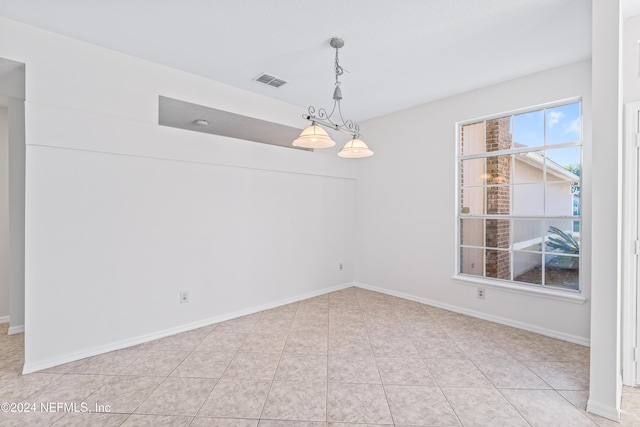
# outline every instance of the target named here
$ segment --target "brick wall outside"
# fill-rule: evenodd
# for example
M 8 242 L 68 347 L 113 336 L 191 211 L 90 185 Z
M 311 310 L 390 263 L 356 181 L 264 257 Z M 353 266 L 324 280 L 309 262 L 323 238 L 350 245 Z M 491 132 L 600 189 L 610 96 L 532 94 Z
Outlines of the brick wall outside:
M 487 153 L 511 148 L 510 121 L 508 117 L 486 121 L 486 149 Z M 486 219 L 486 247 L 508 249 L 510 240 L 510 220 L 494 219 Z M 510 156 L 493 156 L 486 159 L 487 184 L 509 184 L 511 177 L 511 161 Z M 510 279 L 510 268 L 509 251 L 486 249 L 486 276 L 503 279 Z M 511 197 L 510 187 L 506 186 L 487 186 L 487 214 L 510 214 Z

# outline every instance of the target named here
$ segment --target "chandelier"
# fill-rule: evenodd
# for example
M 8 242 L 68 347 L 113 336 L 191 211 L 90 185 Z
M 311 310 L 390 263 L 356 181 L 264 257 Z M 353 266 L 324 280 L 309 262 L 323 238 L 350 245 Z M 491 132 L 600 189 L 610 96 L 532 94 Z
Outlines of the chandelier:
M 351 138 L 339 152 L 338 156 L 346 158 L 361 158 L 370 156 L 374 154 L 361 138 L 359 131 L 359 126 L 348 119 L 346 121 L 342 115 L 340 103 L 342 99 L 342 95 L 339 78 L 345 71 L 339 64 L 338 52 L 344 45 L 344 41 L 340 38 L 335 37 L 330 40 L 330 46 L 336 49 L 335 58 L 335 87 L 333 95 L 334 105 L 329 114 L 324 108 L 317 109 L 313 106 L 308 106 L 308 114 L 303 115 L 303 118 L 311 122 L 310 126 L 303 130 L 299 137 L 293 141 L 293 146 L 308 148 L 327 148 L 335 145 L 335 141 L 331 138 L 323 127 L 343 132 L 351 136 Z M 334 114 L 337 116 L 333 119 Z

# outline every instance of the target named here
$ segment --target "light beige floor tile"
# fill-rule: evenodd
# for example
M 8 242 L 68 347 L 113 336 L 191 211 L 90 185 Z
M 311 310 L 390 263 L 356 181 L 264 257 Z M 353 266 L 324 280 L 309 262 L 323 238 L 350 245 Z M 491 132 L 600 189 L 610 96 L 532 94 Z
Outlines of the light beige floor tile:
M 405 330 L 401 324 L 395 324 L 393 325 L 376 325 L 367 327 L 367 331 L 368 335 L 371 340 L 398 339 L 407 339 L 408 337 Z
M 0 413 L 0 427 L 12 427 L 23 426 L 27 427 L 36 426 L 49 426 L 53 425 L 66 414 L 63 412 L 32 412 L 26 413 L 10 412 L 8 413 Z
M 112 378 L 104 385 L 85 400 L 88 405 L 90 411 L 97 412 L 95 411 L 117 413 L 132 413 L 164 380 L 160 377 L 145 377 L 120 376 Z
M 85 363 L 87 359 L 81 359 L 76 361 L 75 361 L 45 369 L 38 372 L 45 373 L 50 373 L 67 374 L 78 373 L 77 370 Z
M 321 334 L 315 333 L 311 330 L 303 329 L 290 333 L 284 348 L 284 353 L 307 354 L 319 354 L 326 355 L 328 347 L 328 334 L 322 333 Z
M 79 404 L 85 399 L 105 384 L 111 377 L 100 375 L 66 374 L 55 380 L 35 394 L 29 397 L 29 401 L 34 402 L 53 402 L 74 403 Z
M 142 415 L 134 414 L 129 416 L 121 426 L 126 427 L 188 427 L 193 417 L 181 416 L 153 415 Z
M 180 425 L 233 427 L 368 427 L 392 426 L 391 412 L 398 427 L 439 406 L 424 407 L 424 390 L 442 387 L 465 425 L 519 425 L 517 419 L 496 393 L 501 395 L 534 425 L 561 425 L 640 426 L 640 389 L 623 388 L 621 425 L 584 411 L 587 402 L 589 348 L 367 290 L 350 288 L 311 299 L 239 318 L 129 348 L 73 362 L 25 376 L 21 374 L 24 361 L 24 334 L 6 337 L 6 325 L 0 325 L 0 401 L 29 400 L 93 406 L 97 403 L 110 406 L 111 412 L 81 414 L 60 412 L 19 414 L 0 414 L 0 426 L 33 425 L 119 425 L 138 404 L 166 408 L 179 415 L 133 413 L 123 425 Z M 315 398 L 304 398 L 305 393 L 317 393 L 315 400 L 322 402 L 322 386 L 328 390 L 326 400 L 329 422 L 290 419 L 258 420 L 263 410 L 270 415 L 300 418 L 304 415 L 281 415 L 287 411 L 304 412 Z M 197 417 L 186 402 L 204 402 Z M 188 392 L 202 380 L 211 381 L 199 391 Z M 331 382 L 329 370 L 337 381 L 365 381 L 361 383 Z M 159 385 L 168 376 L 179 383 Z M 265 380 L 241 380 L 234 377 L 265 378 Z
M 522 362 L 534 362 L 557 361 L 558 357 L 557 353 L 552 351 L 552 342 L 544 340 L 514 339 L 501 342 L 501 345 L 515 358 Z
M 290 354 L 284 353 L 280 361 L 275 376 L 275 380 L 312 381 L 327 381 L 328 360 L 326 355 L 304 354 Z
M 596 424 L 574 406 L 555 391 L 551 390 L 521 390 L 505 389 L 500 391 L 532 427 L 538 427 L 561 426 L 563 427 L 582 426 L 595 426 Z
M 54 424 L 54 427 L 84 427 L 88 426 L 95 427 L 116 427 L 121 425 L 127 418 L 130 414 L 119 414 L 115 413 L 111 414 L 103 413 L 67 413 Z
M 236 352 L 248 335 L 248 332 L 228 332 L 224 329 L 216 328 L 214 331 L 201 341 L 199 345 L 195 349 L 195 351 L 224 352 L 222 353 Z
M 326 382 L 304 382 L 282 381 L 274 381 L 267 398 L 261 417 L 262 419 L 285 420 L 312 421 L 326 421 L 326 414 L 327 386 Z
M 150 343 L 149 350 L 160 351 L 191 351 L 197 347 L 202 341 L 205 338 L 210 334 L 213 328 L 209 327 L 204 327 L 197 329 L 177 334 L 156 340 Z
M 464 426 L 517 426 L 528 427 L 527 423 L 522 417 L 504 397 L 495 389 L 471 388 L 444 388 L 442 390 L 450 404 Z
M 456 345 L 454 341 L 448 338 L 442 339 L 419 339 L 413 341 L 414 346 L 418 351 L 421 357 L 425 359 L 468 359 L 467 355 Z
M 456 341 L 456 345 L 465 353 L 468 358 L 474 361 L 487 361 L 489 362 L 498 360 L 508 362 L 517 360 L 511 356 L 511 354 L 494 341 L 489 339 L 480 339 L 478 340 L 460 340 Z
M 547 389 L 552 388 L 524 365 L 517 361 L 508 359 L 506 360 L 497 359 L 489 361 L 490 360 L 475 361 L 476 365 L 495 387 L 500 388 L 537 389 Z
M 293 322 L 292 318 L 288 319 L 280 318 L 268 318 L 270 319 L 259 320 L 255 325 L 251 331 L 253 333 L 263 335 L 276 335 L 285 332 L 289 331 Z
M 216 324 L 215 333 L 248 333 L 252 329 L 256 322 L 259 317 L 259 313 L 246 316 L 238 317 L 238 318 L 226 321 Z
M 327 407 L 328 421 L 333 422 L 356 423 L 385 424 L 392 424 L 391 415 L 382 385 L 364 384 L 355 384 L 329 383 L 328 390 Z
M 525 365 L 532 371 L 555 389 L 560 390 L 588 390 L 589 386 L 589 365 L 580 363 L 564 362 L 525 362 Z
M 327 423 L 323 422 L 303 421 L 294 421 L 272 420 L 261 420 L 258 427 L 326 427 Z M 359 427 L 365 427 L 360 425 Z
M 589 395 L 589 391 L 581 391 L 561 390 L 556 391 L 561 395 L 568 401 L 574 405 L 577 408 L 582 411 L 586 411 L 586 408 Z
M 422 385 L 431 387 L 436 386 L 436 382 L 428 370 L 422 359 L 418 358 L 377 358 L 376 361 L 383 384 L 410 385 Z
M 174 415 L 195 416 L 203 403 L 207 398 L 214 387 L 216 380 L 211 379 L 189 378 L 167 378 L 160 385 L 134 412 L 141 414 L 170 415 Z
M 37 392 L 55 380 L 60 378 L 61 374 L 37 373 L 32 373 L 32 374 L 17 376 L 13 378 L 0 381 L 0 402 L 18 402 Z
M 229 418 L 196 417 L 190 425 L 189 427 L 258 427 L 258 420 L 245 419 Z
M 445 397 L 439 388 L 435 387 L 415 386 L 407 386 L 385 385 L 384 387 L 394 423 L 397 425 L 427 425 L 450 426 L 459 426 L 460 424 L 453 410 Z
M 223 374 L 223 378 L 251 379 L 262 380 L 273 380 L 281 355 L 278 353 L 239 353 L 236 354 Z
M 394 426 L 391 424 L 372 424 L 368 423 L 364 424 L 360 423 L 341 423 L 329 422 L 327 427 L 385 427 Z
M 270 381 L 247 380 L 235 379 L 223 379 L 217 383 L 212 392 L 199 411 L 198 416 L 240 418 L 259 419 L 271 385 Z
M 440 387 L 488 388 L 492 388 L 493 386 L 475 365 L 469 360 L 445 359 L 425 359 L 426 365 Z
M 380 384 L 381 381 L 375 358 L 371 355 L 353 354 L 330 354 L 328 361 L 328 373 L 330 382 L 357 383 L 363 383 Z
M 89 374 L 116 375 L 119 374 L 145 353 L 134 350 L 120 350 L 84 359 L 84 362 L 74 369 L 74 373 Z
M 421 356 L 408 338 L 392 338 L 388 337 L 386 338 L 371 338 L 371 345 L 375 356 L 385 358 L 416 358 Z
M 449 337 L 446 333 L 440 326 L 435 323 L 413 323 L 409 324 L 402 324 L 409 338 L 413 342 L 434 339 L 449 339 Z
M 194 351 L 185 358 L 182 362 L 171 374 L 172 377 L 185 377 L 208 378 L 220 378 L 228 366 L 235 353 L 215 352 L 210 352 Z
M 144 376 L 169 376 L 175 368 L 185 359 L 188 353 L 181 351 L 146 351 L 132 363 L 120 372 L 121 375 Z
M 253 332 L 249 334 L 239 349 L 240 352 L 244 352 L 265 353 L 272 352 L 281 353 L 287 340 L 287 332 L 283 333 L 279 330 L 277 334 L 262 334 Z

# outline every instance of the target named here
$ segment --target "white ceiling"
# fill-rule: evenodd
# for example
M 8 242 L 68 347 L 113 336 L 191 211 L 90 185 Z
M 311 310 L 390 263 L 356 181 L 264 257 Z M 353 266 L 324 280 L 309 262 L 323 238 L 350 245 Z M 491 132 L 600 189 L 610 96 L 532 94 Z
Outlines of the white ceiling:
M 591 54 L 591 0 L 192 0 L 0 0 L 0 15 L 12 19 L 209 78 L 301 106 L 301 115 L 311 103 L 317 107 L 330 107 L 334 81 L 333 68 L 334 51 L 328 44 L 330 37 L 341 36 L 346 46 L 340 50 L 340 63 L 348 72 L 342 76 L 343 115 L 358 121 L 375 117 L 426 102 L 526 74 L 588 58 Z M 262 71 L 287 80 L 287 84 L 277 89 L 252 81 Z M 626 16 L 640 13 L 640 0 L 624 0 Z

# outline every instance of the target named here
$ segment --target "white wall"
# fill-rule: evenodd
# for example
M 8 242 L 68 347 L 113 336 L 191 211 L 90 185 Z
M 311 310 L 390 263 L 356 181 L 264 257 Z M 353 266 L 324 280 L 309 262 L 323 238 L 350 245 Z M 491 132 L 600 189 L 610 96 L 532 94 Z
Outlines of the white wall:
M 8 109 L 9 173 L 9 246 L 10 324 L 8 333 L 12 334 L 24 332 L 25 318 L 25 161 L 26 152 L 25 141 L 25 109 L 24 100 L 19 98 L 9 98 Z
M 340 286 L 353 281 L 354 163 L 326 152 L 313 153 L 157 126 L 158 94 L 301 128 L 300 108 L 162 66 L 123 55 L 0 18 L 0 56 L 24 62 L 27 70 L 26 119 L 27 146 L 26 235 L 26 372 L 122 346 L 236 313 Z M 179 291 L 189 289 L 190 303 L 179 304 Z M 339 272 L 338 263 L 344 262 L 345 271 Z
M 358 222 L 357 237 L 356 282 L 478 313 L 486 317 L 505 319 L 515 324 L 577 342 L 588 343 L 590 327 L 590 275 L 587 267 L 582 271 L 582 291 L 588 302 L 580 304 L 488 288 L 485 300 L 476 298 L 476 286 L 452 279 L 455 269 L 454 261 L 456 248 L 455 234 L 456 160 L 456 122 L 477 118 L 573 97 L 583 97 L 585 147 L 591 145 L 590 130 L 591 90 L 590 61 L 583 61 L 423 105 L 363 123 L 367 130 L 367 141 L 376 152 L 375 156 L 358 162 L 358 178 L 356 190 Z M 584 266 L 589 266 L 590 236 L 586 231 L 583 235 Z M 585 207 L 584 224 L 589 225 L 588 207 Z M 583 193 L 589 191 L 589 181 L 585 178 Z M 591 165 L 585 151 L 585 171 Z
M 8 109 L 5 107 L 0 107 L 0 321 L 6 322 L 9 317 L 9 164 L 8 159 L 9 155 L 8 132 Z
M 621 144 L 622 72 L 621 56 L 622 26 L 619 0 L 593 0 L 592 55 L 593 89 L 593 166 L 590 170 L 593 184 L 592 196 L 594 202 L 591 207 L 594 226 L 592 232 L 593 239 L 592 266 L 592 309 L 590 381 L 590 394 L 587 407 L 589 411 L 613 419 L 619 419 L 621 391 L 620 350 L 620 315 L 621 293 L 620 289 L 621 237 L 621 170 L 622 148 Z
M 625 19 L 623 23 L 623 102 L 629 102 L 640 101 L 640 14 L 632 17 Z

